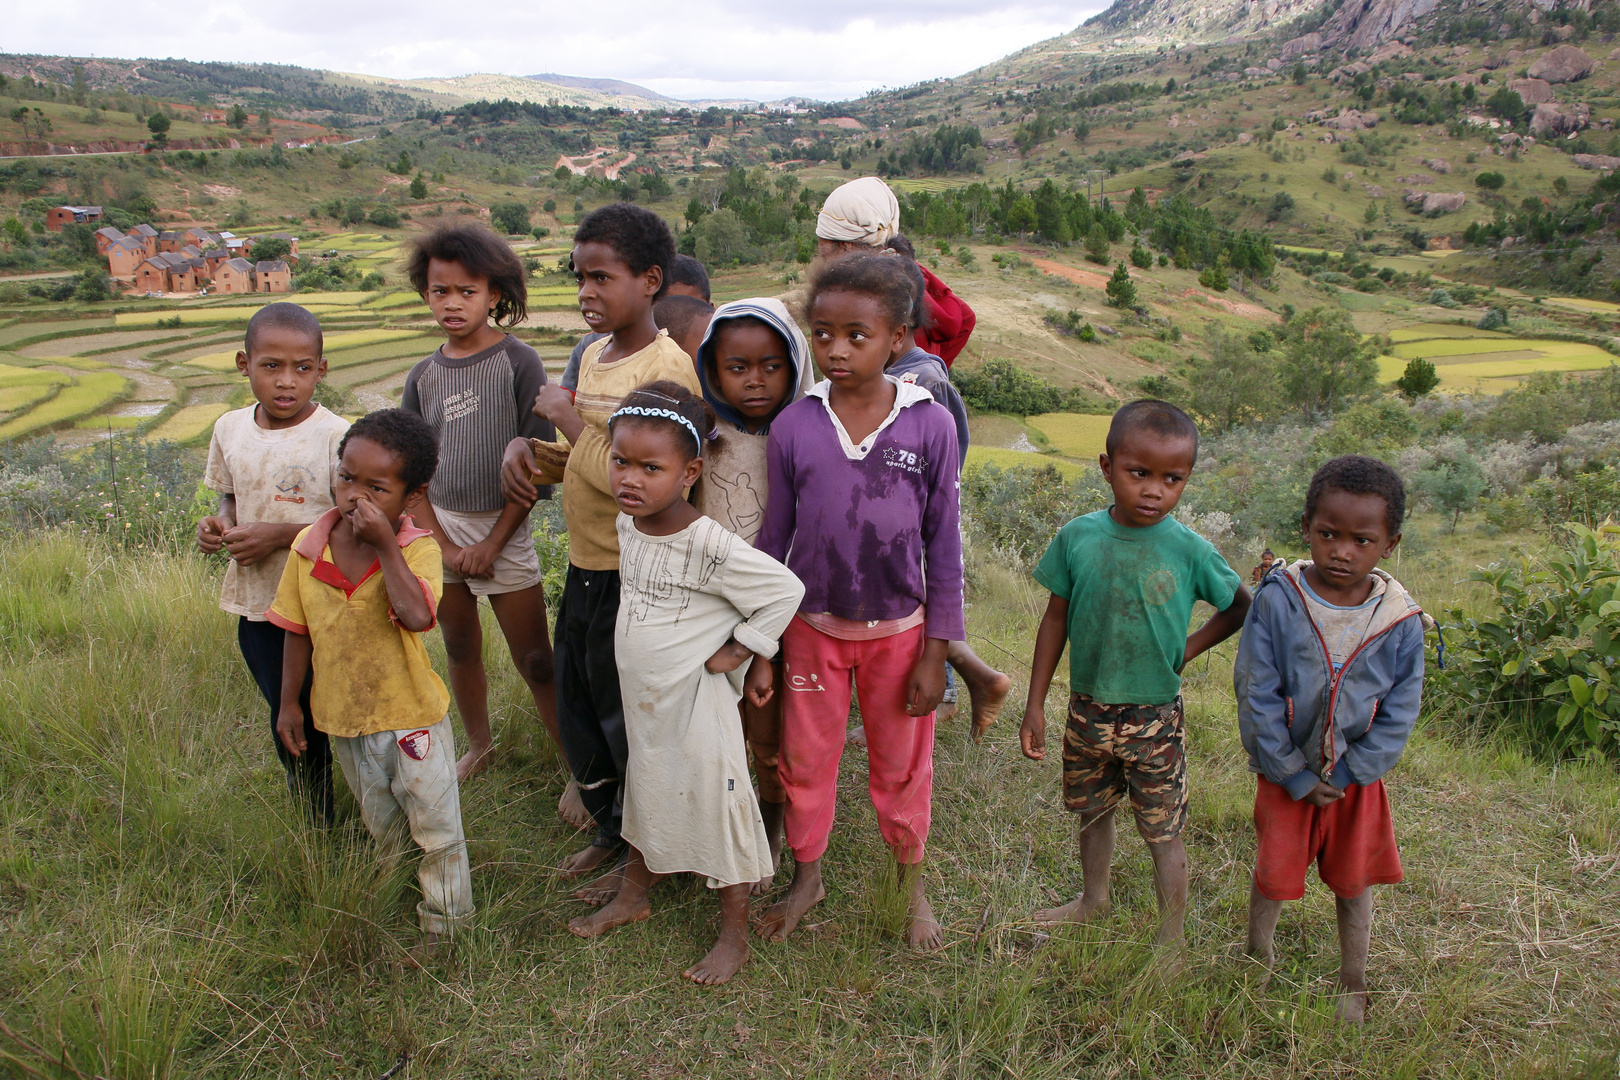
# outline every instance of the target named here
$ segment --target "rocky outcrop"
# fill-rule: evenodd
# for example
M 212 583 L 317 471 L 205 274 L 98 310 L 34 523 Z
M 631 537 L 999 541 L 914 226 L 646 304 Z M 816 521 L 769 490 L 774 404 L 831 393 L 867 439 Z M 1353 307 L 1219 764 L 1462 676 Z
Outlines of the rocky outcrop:
M 1392 37 L 1411 20 L 1429 14 L 1438 6 L 1438 0 L 1346 0 L 1323 27 L 1322 33 L 1323 44 L 1343 49 L 1355 48 L 1369 51 Z
M 1590 119 L 1590 108 L 1586 103 L 1564 106 L 1553 103 L 1544 103 L 1536 106 L 1530 125 L 1531 132 L 1542 137 L 1550 135 L 1566 135 L 1587 127 Z
M 1532 78 L 1539 79 L 1556 84 L 1575 81 L 1585 77 L 1595 68 L 1596 62 L 1577 46 L 1560 45 L 1544 55 L 1528 68 L 1527 74 Z
M 1318 32 L 1313 32 L 1291 39 L 1282 46 L 1281 56 L 1286 59 L 1313 54 L 1320 51 L 1322 47 L 1322 35 Z
M 1446 174 L 1452 170 L 1452 167 L 1448 161 L 1440 158 L 1432 158 L 1424 160 L 1424 165 L 1437 173 Z
M 1405 195 L 1405 202 L 1410 206 L 1419 207 L 1424 214 L 1438 214 L 1458 211 L 1465 205 L 1466 199 L 1464 193 L 1445 193 L 1410 191 Z
M 1620 157 L 1606 155 L 1584 154 L 1575 154 L 1571 159 L 1577 166 L 1586 169 L 1610 171 L 1620 167 Z
M 1526 78 L 1509 81 L 1508 88 L 1519 94 L 1522 101 L 1528 106 L 1533 106 L 1554 101 L 1551 84 L 1544 79 L 1536 78 Z
M 1375 127 L 1379 121 L 1379 114 L 1375 112 L 1361 112 L 1343 107 L 1336 115 L 1329 110 L 1317 110 L 1306 113 L 1303 119 L 1308 122 L 1319 124 L 1330 130 L 1352 132 Z

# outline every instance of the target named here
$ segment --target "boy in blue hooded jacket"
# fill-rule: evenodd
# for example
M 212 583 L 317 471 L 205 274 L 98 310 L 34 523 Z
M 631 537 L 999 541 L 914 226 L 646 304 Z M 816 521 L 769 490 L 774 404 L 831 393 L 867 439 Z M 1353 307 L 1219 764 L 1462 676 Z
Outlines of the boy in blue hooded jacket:
M 808 343 L 782 303 L 772 298 L 751 298 L 724 304 L 715 310 L 695 354 L 696 366 L 705 399 L 716 412 L 719 424 L 703 449 L 704 471 L 690 496 L 697 509 L 752 545 L 762 527 L 768 495 L 767 448 L 771 423 L 784 407 L 804 396 L 814 381 Z M 744 730 L 754 762 L 761 815 L 765 823 L 774 869 L 779 863 L 787 797 L 778 772 L 781 725 L 780 661 L 774 663 L 776 692 L 765 706 L 756 706 L 744 696 L 741 705 Z M 757 884 L 760 893 L 770 884 L 768 879 Z
M 1335 892 L 1341 956 L 1337 1013 L 1341 1020 L 1361 1022 L 1369 1000 L 1364 974 L 1370 945 L 1371 885 L 1399 883 L 1403 878 L 1383 777 L 1399 760 L 1418 716 L 1423 678 L 1424 614 L 1408 592 L 1376 564 L 1393 553 L 1400 539 L 1406 499 L 1402 482 L 1388 464 L 1354 454 L 1333 459 L 1317 470 L 1309 487 L 1302 521 L 1312 558 L 1269 572 L 1256 590 L 1233 668 L 1241 737 L 1258 784 L 1254 818 L 1259 842 L 1248 924 L 1248 954 L 1270 968 L 1274 960 L 1274 935 L 1283 902 L 1303 897 L 1306 869 L 1315 860 L 1321 880 Z

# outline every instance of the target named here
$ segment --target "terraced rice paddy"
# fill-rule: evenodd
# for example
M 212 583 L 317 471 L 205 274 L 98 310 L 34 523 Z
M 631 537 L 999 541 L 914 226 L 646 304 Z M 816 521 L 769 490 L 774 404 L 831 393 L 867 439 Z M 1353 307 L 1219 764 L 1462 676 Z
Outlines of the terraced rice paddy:
M 1392 354 L 1379 357 L 1380 380 L 1387 384 L 1399 378 L 1410 360 L 1419 356 L 1435 364 L 1442 391 L 1498 393 L 1515 386 L 1522 378 L 1540 371 L 1573 372 L 1601 370 L 1616 362 L 1616 356 L 1597 346 L 1582 342 L 1514 338 L 1470 327 L 1431 324 L 1394 331 Z
M 1107 415 L 1064 413 L 1053 413 L 1028 417 L 1026 423 L 1047 439 L 1049 445 L 1063 455 L 1085 461 L 1093 460 L 1105 450 L 1106 437 L 1111 418 Z

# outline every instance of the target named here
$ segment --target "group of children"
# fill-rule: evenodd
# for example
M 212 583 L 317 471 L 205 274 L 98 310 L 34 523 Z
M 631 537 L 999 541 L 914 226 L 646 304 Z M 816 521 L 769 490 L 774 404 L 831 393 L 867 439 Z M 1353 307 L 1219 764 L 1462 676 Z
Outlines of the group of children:
M 871 802 L 909 902 L 908 943 L 927 950 L 943 941 L 921 874 L 930 825 L 935 725 L 950 660 L 982 694 L 974 734 L 993 720 L 1006 680 L 966 652 L 958 491 L 965 430 L 919 341 L 926 283 L 896 244 L 827 253 L 814 270 L 802 308 L 809 341 L 782 302 L 761 297 L 709 308 L 707 279 L 685 271 L 686 295 L 669 296 L 674 237 L 655 213 L 617 203 L 585 217 L 571 252 L 582 315 L 594 334 L 561 384 L 548 381 L 537 354 L 500 328 L 525 316 L 524 272 L 505 242 L 478 228 L 444 228 L 414 242 L 408 272 L 448 339 L 408 375 L 401 405 L 346 424 L 312 400 L 325 369 L 318 322 L 292 303 L 261 308 L 237 358 L 257 401 L 216 425 L 206 479 L 222 506 L 197 526 L 200 548 L 230 554 L 221 606 L 238 616 L 243 655 L 268 703 L 288 779 L 316 823 L 332 821 L 331 760 L 335 755 L 373 836 L 391 845 L 404 828 L 422 850 L 419 960 L 474 913 L 457 790 L 492 750 L 476 597 L 487 595 L 517 666 L 570 769 L 561 812 L 596 833 L 559 868 L 566 877 L 601 876 L 576 896 L 602 906 L 568 925 L 586 938 L 649 916 L 649 890 L 664 874 L 698 873 L 721 895 L 721 935 L 687 977 L 721 984 L 749 958 L 750 896 L 770 887 L 784 843 L 795 855 L 791 887 L 755 920 L 755 933 L 780 943 L 820 900 L 852 695 L 863 719 Z M 1064 803 L 1081 817 L 1082 896 L 1034 918 L 1041 924 L 1084 921 L 1107 910 L 1114 809 L 1126 796 L 1153 857 L 1163 944 L 1180 941 L 1187 897 L 1187 776 L 1179 674 L 1190 660 L 1242 629 L 1235 671 L 1242 735 L 1257 782 L 1258 847 L 1248 952 L 1269 964 L 1280 903 L 1302 896 L 1308 861 L 1340 898 L 1342 1016 L 1361 1018 L 1372 885 L 1402 877 L 1381 777 L 1397 761 L 1418 712 L 1424 645 L 1417 604 L 1376 564 L 1398 544 L 1405 497 L 1393 471 L 1370 458 L 1335 458 L 1315 476 L 1303 512 L 1312 557 L 1264 575 L 1253 598 L 1214 547 L 1171 517 L 1197 458 L 1197 427 L 1172 404 L 1139 400 L 1115 413 L 1100 465 L 1115 502 L 1064 526 L 1034 573 L 1051 595 L 1037 638 L 1020 741 L 1028 758 L 1044 757 L 1046 692 L 1067 647 L 1071 690 L 1063 746 Z M 526 515 L 560 484 L 570 562 L 552 636 Z M 443 628 L 451 687 L 429 665 L 423 634 Z M 469 748 L 457 763 L 447 713 L 454 694 Z M 1218 613 L 1188 636 L 1197 600 Z

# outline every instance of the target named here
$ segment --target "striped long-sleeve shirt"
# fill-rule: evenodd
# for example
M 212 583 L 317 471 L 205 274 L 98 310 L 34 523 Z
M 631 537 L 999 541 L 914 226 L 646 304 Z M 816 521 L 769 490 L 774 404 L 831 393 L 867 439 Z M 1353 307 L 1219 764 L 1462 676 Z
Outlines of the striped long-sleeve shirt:
M 502 510 L 506 504 L 500 488 L 500 466 L 505 447 L 514 436 L 550 440 L 556 437 L 551 423 L 533 414 L 532 407 L 546 376 L 541 357 L 530 347 L 509 334 L 493 347 L 464 358 L 446 358 L 441 349 L 418 363 L 407 375 L 400 406 L 425 418 L 440 440 L 438 468 L 428 488 L 432 505 L 463 513 Z M 550 498 L 550 488 L 542 488 L 540 498 Z

